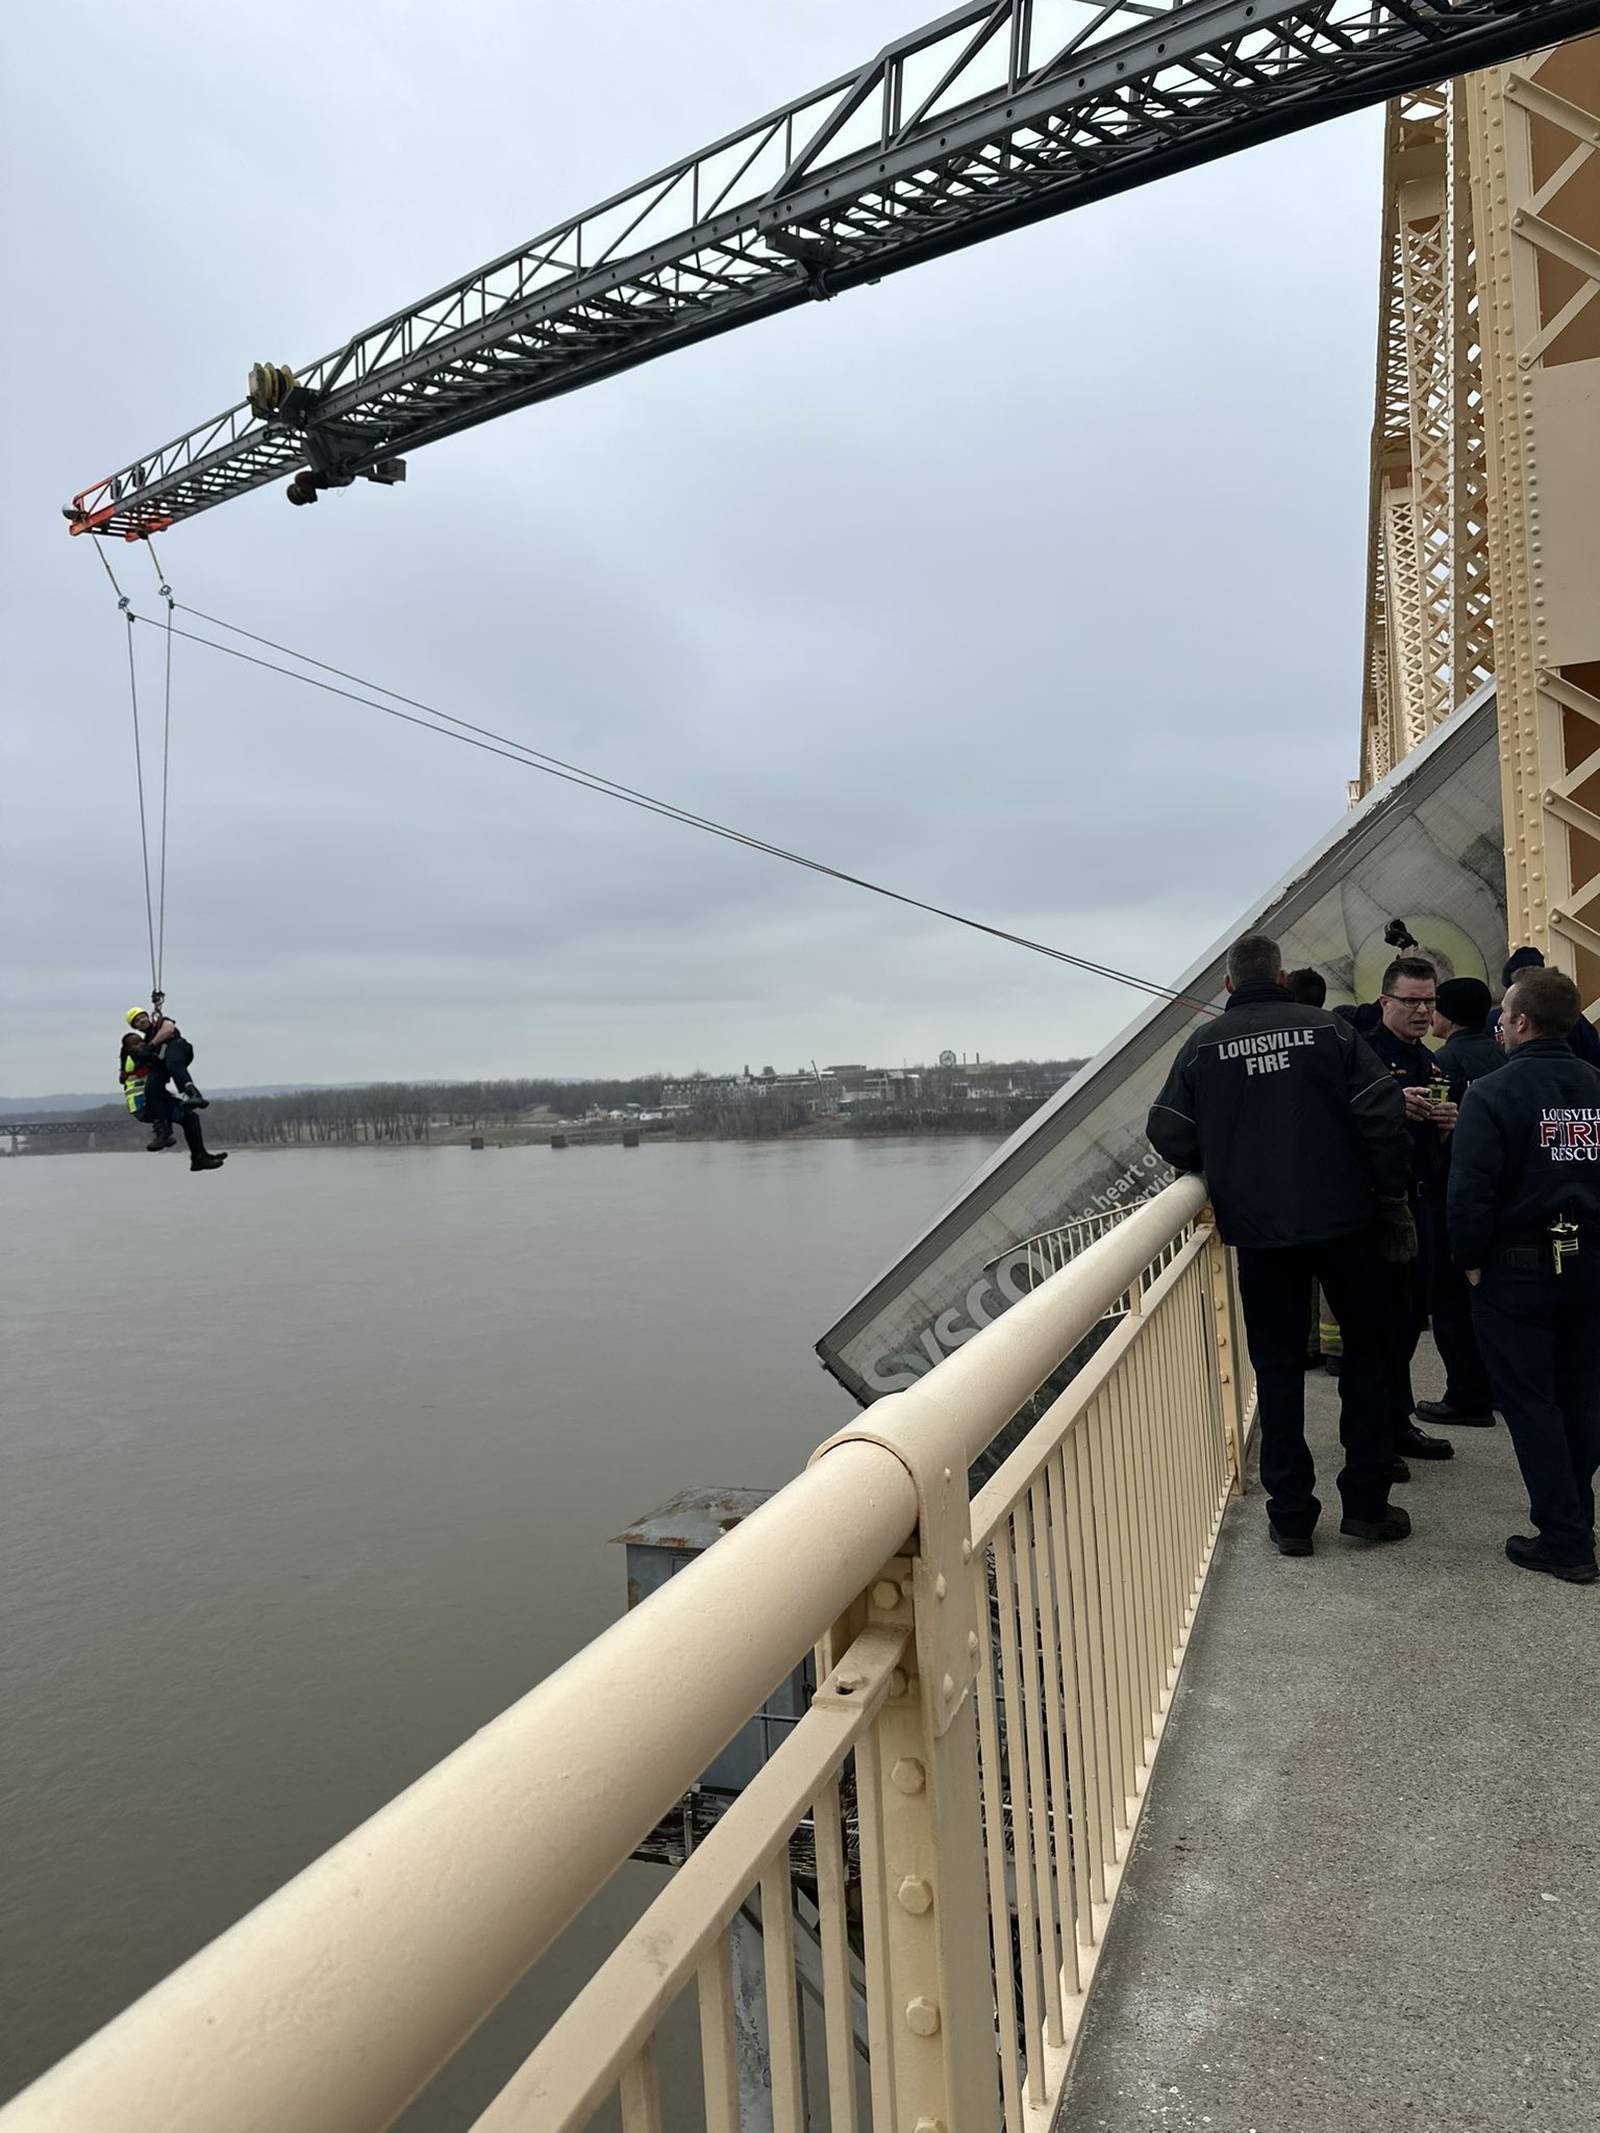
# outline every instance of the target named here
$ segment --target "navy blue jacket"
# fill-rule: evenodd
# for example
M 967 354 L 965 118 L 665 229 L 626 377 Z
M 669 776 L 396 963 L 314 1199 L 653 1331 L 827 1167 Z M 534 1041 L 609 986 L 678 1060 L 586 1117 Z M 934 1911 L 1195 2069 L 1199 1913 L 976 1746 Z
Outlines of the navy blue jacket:
M 1230 996 L 1224 1015 L 1192 1033 L 1180 1049 L 1146 1126 L 1156 1151 L 1181 1171 L 1204 1171 L 1223 1240 L 1246 1248 L 1280 1248 L 1317 1242 L 1350 1233 L 1376 1219 L 1378 1197 L 1403 1193 L 1408 1169 L 1404 1105 L 1398 1086 L 1344 1019 L 1296 1003 L 1276 984 L 1244 986 Z
M 1565 1038 L 1545 1038 L 1529 1042 L 1507 1056 L 1505 1071 L 1479 1078 L 1466 1092 L 1454 1138 L 1446 1207 L 1452 1259 L 1461 1267 L 1480 1268 L 1493 1250 L 1544 1245 L 1553 1221 L 1563 1217 L 1579 1223 L 1583 1251 L 1600 1255 L 1600 1071 L 1575 1056 Z
M 1381 1025 L 1381 1003 L 1371 1002 L 1356 1004 L 1342 1004 L 1331 1011 L 1351 1026 L 1358 1034 L 1370 1040 L 1373 1030 Z
M 1434 1055 L 1450 1084 L 1451 1100 L 1459 1104 L 1467 1086 L 1485 1074 L 1497 1071 L 1505 1065 L 1507 1056 L 1488 1030 L 1471 1031 L 1457 1028 Z
M 1398 1088 L 1425 1087 L 1446 1082 L 1436 1055 L 1425 1046 L 1396 1037 L 1382 1022 L 1380 1013 L 1379 1025 L 1368 1033 L 1366 1040 L 1379 1062 L 1388 1069 Z M 1411 1158 L 1409 1184 L 1413 1194 L 1435 1187 L 1442 1177 L 1444 1162 L 1443 1135 L 1439 1126 L 1423 1121 L 1411 1121 L 1408 1116 L 1406 1124 Z

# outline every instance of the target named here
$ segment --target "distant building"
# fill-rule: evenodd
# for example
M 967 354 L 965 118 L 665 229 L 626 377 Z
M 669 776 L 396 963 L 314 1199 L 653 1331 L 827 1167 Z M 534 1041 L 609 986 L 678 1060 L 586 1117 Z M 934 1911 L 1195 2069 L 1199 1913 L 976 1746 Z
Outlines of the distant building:
M 758 1075 L 695 1076 L 663 1083 L 661 1108 L 666 1116 L 685 1116 L 698 1109 L 782 1097 L 812 1110 L 827 1111 L 837 1108 L 839 1091 L 829 1076 L 819 1077 L 807 1072 L 786 1076 L 769 1069 Z

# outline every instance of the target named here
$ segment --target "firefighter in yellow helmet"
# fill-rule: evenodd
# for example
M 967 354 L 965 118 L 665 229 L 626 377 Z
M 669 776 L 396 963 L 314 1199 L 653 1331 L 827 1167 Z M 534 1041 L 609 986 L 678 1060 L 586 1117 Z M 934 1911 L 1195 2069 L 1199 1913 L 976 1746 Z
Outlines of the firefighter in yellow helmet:
M 135 1006 L 125 1013 L 126 1030 L 119 1051 L 119 1078 L 128 1109 L 153 1129 L 148 1152 L 158 1152 L 175 1145 L 175 1126 L 181 1131 L 190 1152 L 192 1172 L 220 1168 L 227 1154 L 207 1151 L 197 1113 L 206 1103 L 195 1091 L 193 1101 L 174 1091 L 173 1082 L 177 1078 L 180 1090 L 193 1088 L 186 1075 L 193 1052 L 167 1017 L 153 1017 L 149 1010 Z

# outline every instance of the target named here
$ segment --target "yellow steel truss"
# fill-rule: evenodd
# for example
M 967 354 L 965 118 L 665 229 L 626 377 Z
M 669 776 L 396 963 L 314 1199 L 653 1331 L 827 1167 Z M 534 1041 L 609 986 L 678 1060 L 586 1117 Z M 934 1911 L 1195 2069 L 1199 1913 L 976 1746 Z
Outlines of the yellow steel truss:
M 1600 302 L 1600 37 L 1587 38 L 1398 102 L 1389 109 L 1384 171 L 1383 280 L 1372 457 L 1367 626 L 1358 793 L 1369 788 L 1493 673 L 1498 681 L 1510 934 L 1576 975 L 1591 1013 L 1600 1003 Z

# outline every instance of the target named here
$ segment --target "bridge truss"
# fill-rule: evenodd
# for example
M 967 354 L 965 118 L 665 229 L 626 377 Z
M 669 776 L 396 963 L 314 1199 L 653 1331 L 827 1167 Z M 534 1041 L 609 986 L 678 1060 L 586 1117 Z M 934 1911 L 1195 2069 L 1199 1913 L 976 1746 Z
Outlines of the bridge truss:
M 1600 301 L 1600 39 L 1593 36 L 1480 72 L 1391 107 L 1386 144 L 1383 290 L 1373 448 L 1369 591 L 1359 793 L 1372 785 L 1492 674 L 1497 681 L 1510 933 L 1576 976 L 1591 1015 L 1600 1005 Z

